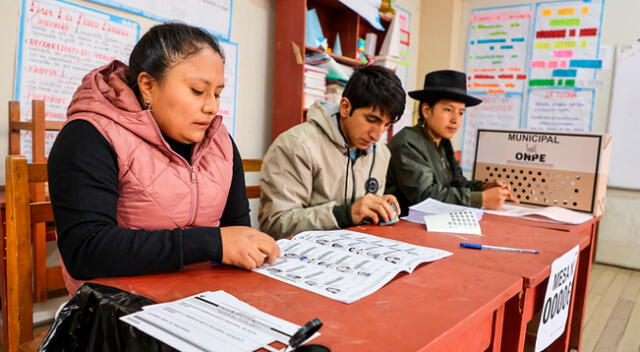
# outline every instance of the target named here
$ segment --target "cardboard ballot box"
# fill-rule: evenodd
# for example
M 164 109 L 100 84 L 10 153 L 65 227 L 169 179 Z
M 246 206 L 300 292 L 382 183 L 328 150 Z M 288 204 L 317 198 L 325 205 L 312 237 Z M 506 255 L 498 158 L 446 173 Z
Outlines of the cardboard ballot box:
M 510 184 L 515 197 L 523 204 L 538 206 L 558 206 L 599 216 L 604 212 L 611 136 L 606 134 L 553 132 L 514 130 L 496 130 L 478 129 L 476 152 L 472 179 L 486 181 L 494 179 L 503 180 Z

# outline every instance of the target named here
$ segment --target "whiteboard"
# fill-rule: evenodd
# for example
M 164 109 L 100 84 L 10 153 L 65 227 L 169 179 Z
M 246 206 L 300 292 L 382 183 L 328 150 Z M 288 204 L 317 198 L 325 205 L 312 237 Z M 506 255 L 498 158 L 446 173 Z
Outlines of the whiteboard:
M 616 58 L 616 65 L 614 74 L 610 108 L 608 131 L 612 136 L 612 149 L 608 182 L 608 186 L 640 190 L 640 145 L 638 141 L 640 134 L 640 113 L 638 106 L 640 99 L 640 44 L 636 44 L 632 48 L 624 49 L 618 48 Z

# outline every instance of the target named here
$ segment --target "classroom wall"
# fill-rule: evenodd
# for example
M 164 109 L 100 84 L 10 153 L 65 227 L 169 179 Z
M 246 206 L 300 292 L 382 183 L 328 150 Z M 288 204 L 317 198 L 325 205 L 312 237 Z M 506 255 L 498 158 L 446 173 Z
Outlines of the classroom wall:
M 516 0 L 425 0 L 422 8 L 423 38 L 421 42 L 419 64 L 420 70 L 418 74 L 422 81 L 424 73 L 437 69 L 451 68 L 463 71 L 465 67 L 467 27 L 471 10 L 475 8 L 480 8 L 530 3 L 534 4 L 538 1 Z M 608 188 L 606 210 L 600 226 L 596 257 L 596 261 L 628 267 L 640 269 L 640 224 L 640 217 L 635 216 L 635 211 L 640 208 L 640 192 L 636 191 Z M 605 4 L 601 44 L 610 46 L 629 45 L 640 38 L 640 27 L 637 22 L 640 11 L 640 0 L 605 0 Z M 606 132 L 607 127 L 612 73 L 612 69 L 602 69 L 597 78 L 602 80 L 602 89 L 598 90 L 593 125 L 593 132 Z M 456 148 L 460 149 L 460 132 L 453 143 Z M 614 152 L 625 152 L 614 149 Z
M 236 121 L 235 140 L 244 159 L 262 159 L 271 141 L 272 73 L 274 62 L 275 5 L 273 0 L 233 0 L 231 41 L 239 43 Z M 0 86 L 0 141 L 0 157 L 4 160 L 8 150 L 7 102 L 13 98 L 16 59 L 15 58 L 19 28 L 20 0 L 2 0 L 0 4 L 0 33 L 0 44 L 5 54 L 0 57 L 0 80 L 7 83 Z M 421 24 L 420 18 L 421 0 L 397 0 L 396 4 L 411 12 L 411 46 L 408 85 L 409 89 L 415 89 Z M 82 0 L 68 0 L 68 1 L 135 20 L 141 24 L 141 35 L 156 22 L 143 17 Z M 250 200 L 252 212 L 252 224 L 257 227 L 258 200 Z M 257 184 L 259 177 L 256 173 L 247 175 L 247 184 Z M 5 176 L 3 161 L 0 168 L 0 184 L 4 184 Z

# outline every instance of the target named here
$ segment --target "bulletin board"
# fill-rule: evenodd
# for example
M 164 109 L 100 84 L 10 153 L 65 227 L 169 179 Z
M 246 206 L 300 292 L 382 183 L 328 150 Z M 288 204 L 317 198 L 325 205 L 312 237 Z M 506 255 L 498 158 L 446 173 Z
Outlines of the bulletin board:
M 63 0 L 22 0 L 21 5 L 20 30 L 16 55 L 16 76 L 14 90 L 14 100 L 20 101 L 21 121 L 31 120 L 31 100 L 45 100 L 45 120 L 50 121 L 65 121 L 67 108 L 75 91 L 86 73 L 115 59 L 127 63 L 131 51 L 141 36 L 140 24 L 136 21 Z M 221 38 L 220 43 L 225 56 L 225 88 L 222 93 L 218 113 L 223 116 L 223 122 L 231 135 L 235 136 L 238 52 L 238 44 Z M 20 146 L 22 153 L 30 160 L 32 138 L 30 131 L 21 131 Z M 45 153 L 47 156 L 57 135 L 56 131 L 46 131 L 45 140 Z M 221 15 L 230 16 L 232 0 L 221 0 L 214 2 L 208 2 L 209 6 L 221 3 L 227 4 Z M 225 27 L 227 38 L 230 24 Z M 184 22 L 189 23 L 186 17 Z
M 473 173 L 473 179 L 487 182 L 495 179 L 507 182 L 511 187 L 513 194 L 521 203 L 540 206 L 557 206 L 597 215 L 603 210 L 610 140 L 610 136 L 599 134 L 580 134 L 549 132 L 539 132 L 520 130 L 492 130 L 478 129 L 476 156 Z
M 472 171 L 476 145 L 475 135 L 479 128 L 517 129 L 574 132 L 590 132 L 595 108 L 597 79 L 596 75 L 603 65 L 599 55 L 599 50 L 604 0 L 594 0 L 544 1 L 540 0 L 505 6 L 472 8 L 468 20 L 465 63 L 468 80 L 467 89 L 469 93 L 483 100 L 482 105 L 467 108 L 463 127 L 461 166 L 464 171 Z
M 20 101 L 21 121 L 31 120 L 31 100 L 45 100 L 45 120 L 54 121 L 65 121 L 67 108 L 75 91 L 80 84 L 83 77 L 91 70 L 106 64 L 115 59 L 126 62 L 132 49 L 140 36 L 140 26 L 137 22 L 86 7 L 60 0 L 23 0 L 17 51 L 16 78 L 14 99 Z M 31 153 L 31 131 L 21 131 L 21 152 L 29 158 Z M 47 131 L 45 138 L 45 152 L 47 156 L 58 132 Z
M 608 132 L 614 136 L 613 151 L 611 158 L 609 185 L 622 188 L 640 190 L 640 147 L 638 143 L 638 136 L 640 132 L 640 114 L 637 107 L 640 89 L 640 42 L 629 48 L 618 48 L 616 58 L 609 118 Z

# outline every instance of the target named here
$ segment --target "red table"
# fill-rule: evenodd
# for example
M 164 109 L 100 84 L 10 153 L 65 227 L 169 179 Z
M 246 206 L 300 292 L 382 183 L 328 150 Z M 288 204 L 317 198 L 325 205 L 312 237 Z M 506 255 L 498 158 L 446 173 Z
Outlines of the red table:
M 551 262 L 577 245 L 581 248 L 568 323 L 569 329 L 551 346 L 551 350 L 567 351 L 569 347 L 578 348 L 580 340 L 592 254 L 593 253 L 591 232 L 584 230 L 596 227 L 597 219 L 574 227 L 570 225 L 560 225 L 562 230 L 553 229 L 548 226 L 540 226 L 529 220 L 513 219 L 485 214 L 481 223 L 484 236 L 462 235 L 426 232 L 424 225 L 415 224 L 403 221 L 394 226 L 383 227 L 377 226 L 361 226 L 353 229 L 359 231 L 420 245 L 444 249 L 455 253 L 449 260 L 462 264 L 478 266 L 494 271 L 518 275 L 523 279 L 522 293 L 519 300 L 512 301 L 506 306 L 504 335 L 502 343 L 504 350 L 523 351 L 525 342 L 527 325 L 542 308 Z M 541 250 L 541 254 L 534 254 L 481 250 L 472 250 L 459 247 L 459 242 L 470 242 L 493 245 Z
M 371 295 L 351 304 L 344 304 L 261 275 L 235 268 L 208 264 L 193 265 L 180 272 L 132 277 L 99 279 L 93 282 L 120 288 L 152 299 L 159 302 L 167 302 L 208 290 L 223 290 L 266 312 L 300 325 L 316 317 L 324 322 L 320 337 L 313 342 L 325 345 L 335 351 L 469 351 L 500 350 L 504 312 L 507 301 L 517 301 L 522 285 L 522 279 L 515 275 L 496 272 L 474 266 L 459 263 L 446 258 L 436 262 L 420 266 L 411 275 L 401 274 L 384 287 Z

